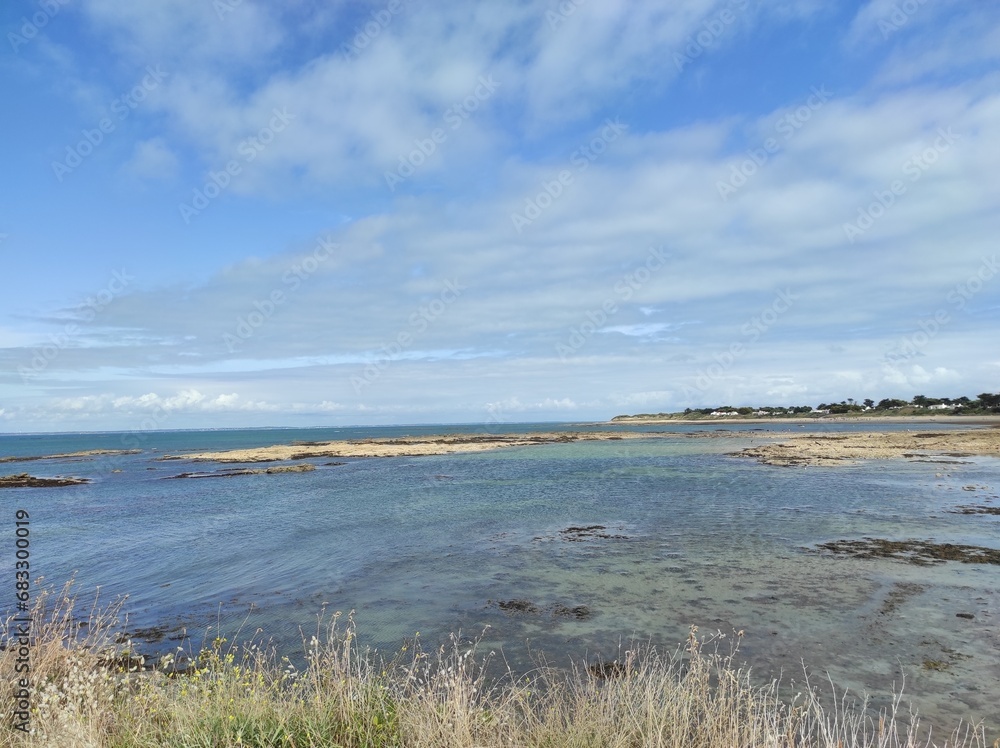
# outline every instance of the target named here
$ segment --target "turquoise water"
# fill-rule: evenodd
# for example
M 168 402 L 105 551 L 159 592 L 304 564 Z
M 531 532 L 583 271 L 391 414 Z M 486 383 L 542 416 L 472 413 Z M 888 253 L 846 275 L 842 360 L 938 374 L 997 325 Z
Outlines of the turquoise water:
M 81 593 L 100 585 L 103 597 L 126 593 L 131 630 L 163 625 L 198 642 L 217 631 L 263 631 L 285 652 L 301 647 L 301 629 L 314 632 L 320 611 L 355 610 L 361 637 L 373 646 L 392 652 L 417 631 L 429 646 L 445 641 L 451 632 L 481 638 L 483 648 L 501 649 L 514 667 L 531 668 L 530 652 L 544 652 L 551 663 L 614 655 L 631 636 L 672 650 L 695 624 L 701 633 L 745 631 L 740 651 L 759 677 L 802 680 L 802 660 L 814 675 L 883 703 L 905 672 L 905 695 L 927 719 L 947 727 L 960 718 L 985 719 L 992 730 L 1000 730 L 1000 567 L 953 563 L 924 568 L 890 560 L 844 559 L 814 552 L 819 541 L 858 537 L 915 538 L 1000 547 L 1000 517 L 948 513 L 957 505 L 993 501 L 1000 491 L 1000 459 L 962 458 L 960 465 L 900 460 L 833 468 L 776 468 L 726 455 L 760 437 L 758 425 L 726 424 L 740 434 L 717 438 L 689 438 L 712 426 L 605 427 L 618 430 L 674 432 L 665 438 L 549 445 L 476 454 L 405 458 L 312 460 L 318 469 L 309 473 L 193 480 L 163 480 L 193 468 L 183 461 L 156 461 L 161 454 L 314 440 L 443 433 L 441 426 L 0 436 L 0 457 L 137 446 L 138 455 L 3 464 L 0 472 L 89 476 L 91 485 L 53 489 L 6 489 L 0 495 L 13 532 L 13 510 L 28 509 L 32 520 L 32 568 L 55 585 L 74 575 Z M 602 524 L 613 537 L 568 541 L 562 529 Z M 571 424 L 490 424 L 491 433 L 580 428 Z M 504 600 L 530 600 L 534 613 L 503 612 L 495 603 Z M 555 615 L 557 606 L 588 608 L 586 619 Z M 855 430 L 858 424 L 823 424 L 822 431 Z M 148 650 L 173 649 L 176 640 L 147 644 Z M 925 661 L 946 662 L 946 670 L 927 669 Z M 223 466 L 199 463 L 198 471 Z

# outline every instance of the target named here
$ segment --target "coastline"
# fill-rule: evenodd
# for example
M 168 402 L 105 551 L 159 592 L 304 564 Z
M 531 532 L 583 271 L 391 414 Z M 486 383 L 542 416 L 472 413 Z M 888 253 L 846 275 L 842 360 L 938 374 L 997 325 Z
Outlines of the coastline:
M 129 504 L 131 496 L 192 497 L 201 511 L 227 517 L 199 542 L 203 548 L 223 547 L 213 568 L 240 568 L 239 583 L 251 585 L 239 599 L 231 595 L 232 582 L 219 582 L 208 593 L 231 606 L 260 605 L 263 612 L 251 622 L 285 637 L 292 621 L 301 625 L 300 601 L 331 600 L 331 605 L 412 615 L 413 627 L 437 637 L 468 623 L 468 618 L 450 612 L 472 610 L 476 625 L 490 625 L 503 633 L 485 643 L 490 649 L 518 637 L 507 634 L 553 632 L 541 644 L 564 656 L 555 639 L 572 637 L 591 653 L 610 638 L 604 632 L 630 630 L 659 632 L 666 648 L 681 640 L 672 611 L 705 629 L 713 622 L 747 631 L 753 666 L 761 673 L 787 665 L 787 652 L 794 652 L 817 665 L 832 668 L 836 681 L 879 688 L 883 658 L 896 658 L 917 681 L 921 713 L 926 709 L 950 729 L 950 714 L 937 695 L 954 683 L 980 684 L 995 664 L 994 648 L 981 646 L 995 607 L 992 591 L 988 601 L 973 601 L 978 589 L 958 598 L 945 591 L 946 604 L 936 600 L 954 577 L 988 574 L 996 570 L 993 560 L 976 567 L 963 565 L 984 552 L 978 547 L 950 544 L 963 541 L 958 523 L 988 531 L 996 520 L 986 483 L 994 494 L 996 481 L 979 478 L 982 465 L 908 465 L 904 459 L 833 472 L 771 473 L 775 468 L 723 455 L 747 447 L 819 441 L 839 447 L 841 436 L 879 428 L 854 426 L 777 426 L 772 423 L 759 428 L 725 425 L 607 429 L 603 439 L 628 438 L 641 441 L 590 445 L 569 443 L 555 449 L 461 458 L 381 462 L 353 460 L 347 476 L 323 469 L 326 459 L 241 465 L 153 462 L 166 452 L 181 460 L 196 452 L 285 441 L 285 449 L 322 451 L 342 448 L 349 440 L 325 441 L 342 434 L 267 434 L 254 442 L 210 441 L 172 442 L 174 450 L 145 450 L 140 458 L 127 461 L 125 476 L 98 484 L 98 491 L 116 491 Z M 717 508 L 728 508 L 727 493 L 738 480 L 738 494 L 753 497 L 760 487 L 783 484 L 788 496 L 772 503 L 780 513 L 755 521 L 753 507 L 736 505 L 746 521 L 741 531 L 766 534 L 781 522 L 796 527 L 760 565 L 751 559 L 734 579 L 735 563 L 718 563 L 718 558 L 694 549 L 703 544 L 668 535 L 678 528 L 670 502 L 663 502 L 663 524 L 650 526 L 642 502 L 630 498 L 637 489 L 649 496 L 678 496 L 711 520 Z M 906 508 L 911 496 L 930 497 L 937 488 L 905 493 L 904 501 L 878 508 L 878 517 L 897 515 L 906 519 L 885 533 L 870 514 L 855 516 L 821 534 L 822 547 L 801 526 L 822 526 L 824 502 L 815 498 L 815 489 L 855 484 L 854 472 L 861 478 L 892 468 L 922 477 L 905 485 L 919 487 L 936 472 L 954 474 L 954 479 L 942 480 L 955 493 L 943 494 L 944 509 L 930 518 Z M 175 647 L 174 636 L 205 621 L 214 628 L 217 620 L 208 594 L 189 607 L 174 604 L 183 595 L 153 589 L 158 601 L 155 613 L 128 634 L 143 645 L 149 663 Z M 433 546 L 411 543 L 411 550 L 387 555 L 346 586 L 337 571 L 314 583 L 308 570 L 324 566 L 350 568 L 350 551 L 334 558 L 332 547 L 364 544 L 372 548 L 392 547 L 396 533 L 418 538 L 445 518 L 445 540 Z M 295 586 L 287 597 L 280 589 L 273 594 L 269 562 L 278 549 L 295 548 L 305 526 L 320 540 L 289 569 L 324 596 L 307 599 Z M 383 446 L 402 449 L 416 441 L 456 449 L 464 439 L 499 449 L 533 437 L 532 445 L 567 441 L 565 433 L 517 434 L 505 440 L 471 429 L 463 436 L 401 437 L 373 440 Z M 284 472 L 286 467 L 306 468 L 314 461 L 318 469 L 312 476 L 237 479 L 231 484 L 184 485 L 168 478 L 181 471 L 213 471 L 185 476 L 193 478 Z M 609 492 L 609 510 L 591 500 L 595 469 L 575 470 L 564 485 L 564 467 L 581 457 L 622 488 Z M 237 527 L 254 540 L 245 544 L 264 559 L 259 566 L 247 556 L 234 557 L 217 538 Z M 484 555 L 491 568 L 510 575 L 499 582 L 473 579 L 463 571 Z M 892 642 L 882 653 L 871 641 L 853 651 L 844 643 L 867 636 L 866 617 L 872 619 L 879 635 Z M 389 542 L 355 530 L 359 525 L 341 520 L 362 514 L 375 516 Z M 165 535 L 164 546 L 182 538 L 198 538 L 199 516 Z M 416 588 L 417 579 L 399 571 L 427 565 L 430 556 L 442 559 L 423 576 L 433 586 Z M 387 635 L 377 627 L 372 639 L 378 643 L 403 641 L 411 633 L 394 624 Z M 527 471 L 550 482 L 532 482 L 527 490 L 502 478 Z M 473 527 L 473 542 L 454 557 L 448 534 L 466 536 Z M 963 691 L 960 696 L 977 705 L 974 714 L 991 714 L 978 695 Z M 533 503 L 542 508 L 537 519 L 521 524 L 523 508 Z M 352 449 L 372 448 L 364 434 L 353 433 Z M 150 537 L 179 520 L 172 511 L 162 526 L 149 526 Z M 63 506 L 79 503 L 82 512 L 89 511 L 90 494 L 78 502 L 68 495 Z M 934 429 L 941 437 L 966 430 L 951 424 Z M 830 657 L 814 641 L 851 655 Z M 623 592 L 618 591 L 620 570 L 632 573 Z M 922 638 L 925 630 L 948 632 L 929 643 Z M 668 594 L 651 603 L 659 578 Z M 967 471 L 977 472 L 975 493 L 963 475 Z M 670 548 L 652 547 L 658 537 L 669 537 Z M 833 612 L 823 596 L 842 605 L 843 613 Z M 900 425 L 891 428 L 921 432 L 921 426 Z M 856 658 L 867 663 L 856 668 L 844 660 Z M 700 569 L 727 570 L 717 578 Z M 167 564 L 162 579 L 170 581 L 172 564 Z M 931 462 L 959 462 L 961 458 L 945 457 Z M 103 462 L 85 469 L 104 473 Z M 380 494 L 382 484 L 392 485 L 392 493 Z M 380 502 L 363 500 L 369 497 L 391 496 Z M 574 580 L 573 588 L 560 586 L 566 578 Z M 815 583 L 822 594 L 813 594 L 808 585 Z M 704 558 L 712 558 L 715 566 L 701 565 Z M 271 546 L 260 541 L 278 535 Z M 122 662 L 133 662 L 133 649 Z M 144 473 L 155 464 L 161 472 Z M 995 546 L 983 539 L 968 542 Z M 929 612 L 935 617 L 917 625 Z M 427 623 L 441 621 L 439 631 Z M 837 615 L 836 625 L 823 622 Z M 976 433 L 999 431 L 979 428 Z
M 937 416 L 933 415 L 919 416 L 912 415 L 898 416 L 846 416 L 832 415 L 816 417 L 756 417 L 752 416 L 720 417 L 706 417 L 695 419 L 665 418 L 618 417 L 603 423 L 610 425 L 636 425 L 640 424 L 659 425 L 671 424 L 694 425 L 710 423 L 714 424 L 749 423 L 779 423 L 802 424 L 831 423 L 863 423 L 876 425 L 898 423 L 939 423 L 972 424 L 976 425 L 993 424 L 1000 426 L 1000 416 L 990 415 L 957 416 L 947 415 Z
M 745 432 L 722 430 L 695 433 L 578 431 L 519 434 L 449 434 L 278 444 L 262 447 L 162 455 L 157 461 L 176 461 L 232 463 L 256 463 L 300 460 L 314 458 L 354 458 L 407 457 L 484 452 L 508 448 L 589 441 L 616 441 L 657 438 L 751 437 L 769 442 L 731 454 L 740 457 L 752 457 L 765 464 L 786 466 L 847 464 L 858 459 L 888 459 L 942 455 L 954 457 L 973 456 L 1000 457 L 1000 417 L 940 417 L 934 418 L 900 417 L 866 421 L 874 426 L 902 421 L 915 425 L 933 423 L 965 424 L 974 428 L 919 433 L 919 429 L 896 431 L 869 430 L 831 434 L 800 433 L 788 431 Z M 815 424 L 818 419 L 756 419 L 758 423 Z M 829 422 L 842 423 L 847 419 L 832 418 Z M 683 423 L 678 420 L 655 423 Z

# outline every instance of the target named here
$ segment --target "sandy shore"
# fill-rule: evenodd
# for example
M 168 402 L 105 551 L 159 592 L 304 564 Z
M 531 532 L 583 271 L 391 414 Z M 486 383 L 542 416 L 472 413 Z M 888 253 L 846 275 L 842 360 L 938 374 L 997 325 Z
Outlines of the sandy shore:
M 382 457 L 419 456 L 479 452 L 507 448 L 582 441 L 604 441 L 649 438 L 654 435 L 638 433 L 591 432 L 547 432 L 543 433 L 494 435 L 488 434 L 458 434 L 302 443 L 287 445 L 276 445 L 259 448 L 162 456 L 160 460 L 183 460 L 245 463 L 279 461 L 323 457 Z
M 754 438 L 780 439 L 780 442 L 751 447 L 735 454 L 736 456 L 754 458 L 765 464 L 784 466 L 833 465 L 847 464 L 856 460 L 907 458 L 930 459 L 943 462 L 970 456 L 1000 457 L 1000 428 L 931 432 L 910 431 L 842 433 L 825 435 L 807 434 L 784 435 L 780 434 L 759 435 Z

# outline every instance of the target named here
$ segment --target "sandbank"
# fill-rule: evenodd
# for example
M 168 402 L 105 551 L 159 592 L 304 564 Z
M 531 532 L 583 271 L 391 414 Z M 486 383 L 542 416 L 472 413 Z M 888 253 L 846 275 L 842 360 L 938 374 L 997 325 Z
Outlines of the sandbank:
M 482 452 L 508 448 L 586 441 L 615 441 L 652 438 L 747 437 L 749 433 L 738 431 L 717 431 L 692 433 L 575 431 L 522 434 L 452 434 L 291 443 L 244 449 L 164 455 L 157 460 L 210 461 L 224 463 L 253 463 L 325 458 L 424 456 Z M 752 438 L 767 441 L 738 452 L 734 456 L 757 458 L 762 463 L 774 465 L 815 465 L 844 464 L 854 460 L 875 459 L 982 456 L 1000 457 L 1000 427 L 928 432 L 912 431 L 889 431 L 841 432 L 826 434 L 784 432 L 754 432 Z M 957 419 L 969 424 L 969 419 Z M 895 422 L 902 419 L 886 419 Z
M 780 442 L 755 446 L 733 454 L 736 456 L 754 458 L 765 464 L 782 466 L 837 465 L 848 464 L 857 460 L 912 458 L 954 463 L 954 458 L 977 456 L 1000 457 L 1000 427 L 966 430 L 948 430 L 936 432 L 904 431 L 884 431 L 826 434 L 759 434 L 754 438 L 781 439 Z
M 602 441 L 651 438 L 649 433 L 595 432 L 544 432 L 528 434 L 456 434 L 300 443 L 287 445 L 273 445 L 267 447 L 161 456 L 159 460 L 213 461 L 227 463 L 248 463 L 293 460 L 324 457 L 385 457 L 418 456 L 481 452 L 513 447 L 533 446 L 581 441 Z
M 270 475 L 290 473 L 310 472 L 316 469 L 312 463 L 297 463 L 293 465 L 281 466 L 275 466 L 264 468 L 229 468 L 216 471 L 199 473 L 187 472 L 176 475 L 167 476 L 163 479 L 183 479 L 187 478 L 194 479 L 229 477 L 234 477 L 250 475 Z
M 97 456 L 107 456 L 128 455 L 142 453 L 140 449 L 122 450 L 94 449 L 82 451 L 49 455 L 29 456 L 12 456 L 0 457 L 0 463 L 22 462 L 27 461 L 50 460 L 64 459 L 87 458 Z

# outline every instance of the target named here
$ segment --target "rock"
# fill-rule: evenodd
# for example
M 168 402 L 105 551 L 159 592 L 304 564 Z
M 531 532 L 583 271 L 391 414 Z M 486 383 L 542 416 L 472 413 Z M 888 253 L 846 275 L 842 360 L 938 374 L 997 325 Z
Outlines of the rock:
M 616 661 L 610 662 L 601 662 L 590 665 L 587 670 L 594 677 L 600 679 L 607 679 L 624 676 L 627 672 L 626 666 Z
M 964 612 L 956 613 L 956 617 L 968 620 L 975 620 L 975 615 L 970 613 Z
M 558 536 L 567 541 L 572 542 L 577 542 L 598 539 L 628 539 L 628 536 L 619 534 L 612 534 L 607 532 L 608 528 L 602 525 L 591 525 L 589 526 L 572 526 L 558 532 Z
M 590 617 L 591 612 L 587 606 L 583 605 L 571 607 L 561 604 L 556 604 L 553 609 L 553 616 L 560 617 L 572 617 L 578 620 L 584 620 Z
M 918 565 L 956 561 L 963 563 L 988 564 L 1000 565 L 1000 550 L 985 547 L 946 543 L 936 543 L 931 541 L 910 539 L 906 540 L 892 540 L 867 537 L 855 540 L 839 540 L 819 544 L 817 548 L 836 554 L 868 559 L 887 558 L 904 561 Z
M 949 510 L 949 513 L 955 513 L 969 515 L 995 515 L 1000 516 L 1000 507 L 988 507 L 984 505 L 962 505 L 953 510 Z
M 0 463 L 11 462 L 19 462 L 45 460 L 61 460 L 84 457 L 129 455 L 142 453 L 141 449 L 123 450 L 113 450 L 96 449 L 82 451 L 47 455 L 27 456 L 12 456 L 0 457 Z
M 310 472 L 316 470 L 315 465 L 308 463 L 300 463 L 294 465 L 278 466 L 263 468 L 225 469 L 213 472 L 194 473 L 188 472 L 166 477 L 163 479 L 200 478 L 211 478 L 232 477 L 250 475 L 268 475 L 288 473 Z
M 90 483 L 90 479 L 69 477 L 41 478 L 22 473 L 16 475 L 0 476 L 0 488 L 46 487 L 57 487 L 79 485 Z
M 502 610 L 506 612 L 531 613 L 538 613 L 538 607 L 529 601 L 520 599 L 515 599 L 506 601 L 502 600 L 497 602 L 497 606 Z

